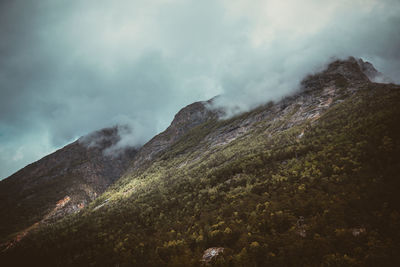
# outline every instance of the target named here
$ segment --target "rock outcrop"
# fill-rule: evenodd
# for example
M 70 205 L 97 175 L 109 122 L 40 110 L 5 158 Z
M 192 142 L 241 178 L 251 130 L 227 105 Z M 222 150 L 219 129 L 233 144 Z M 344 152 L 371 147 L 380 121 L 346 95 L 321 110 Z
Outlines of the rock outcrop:
M 222 247 L 211 247 L 204 251 L 201 262 L 202 261 L 205 264 L 209 264 L 224 252 L 224 248 Z

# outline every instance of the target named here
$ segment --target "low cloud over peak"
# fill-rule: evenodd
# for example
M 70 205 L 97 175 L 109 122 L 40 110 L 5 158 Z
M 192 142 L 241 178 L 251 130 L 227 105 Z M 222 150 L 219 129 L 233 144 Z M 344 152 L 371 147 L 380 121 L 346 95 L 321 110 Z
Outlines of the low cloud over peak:
M 245 110 L 266 101 L 279 98 L 295 89 L 304 76 L 320 69 L 333 57 L 345 58 L 351 55 L 372 62 L 376 68 L 398 83 L 400 74 L 400 2 L 392 0 L 326 1 L 307 0 L 300 3 L 296 1 L 254 1 L 250 4 L 243 0 L 195 1 L 167 0 L 143 1 L 56 1 L 46 0 L 29 2 L 18 0 L 0 2 L 0 94 L 0 177 L 4 178 L 25 165 L 87 133 L 117 124 L 129 124 L 135 131 L 133 144 L 142 144 L 167 127 L 180 108 L 195 101 L 206 100 L 216 95 L 224 95 L 224 106 L 238 106 Z

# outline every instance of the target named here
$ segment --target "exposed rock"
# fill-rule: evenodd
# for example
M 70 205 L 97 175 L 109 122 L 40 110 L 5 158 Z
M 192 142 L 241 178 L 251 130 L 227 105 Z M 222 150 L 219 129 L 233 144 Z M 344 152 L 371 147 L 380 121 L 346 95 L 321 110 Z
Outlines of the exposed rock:
M 393 81 L 388 77 L 387 77 L 383 74 L 375 69 L 375 68 L 372 64 L 368 62 L 364 62 L 362 59 L 358 59 L 358 63 L 362 71 L 370 80 L 370 81 L 380 83 L 392 83 Z
M 359 63 L 355 58 L 351 57 L 346 60 L 337 60 L 329 64 L 327 68 L 322 72 L 306 77 L 302 82 L 303 91 L 318 90 L 321 88 L 325 88 L 329 86 L 335 85 L 338 87 L 348 87 L 348 90 L 358 89 L 370 81 L 367 75 L 363 72 L 362 68 Z
M 106 205 L 109 201 L 109 199 L 106 199 L 104 202 L 94 208 L 93 207 L 93 211 L 95 211 L 101 208 Z
M 252 111 L 252 116 L 244 116 L 242 120 L 238 119 L 231 123 L 229 123 L 206 136 L 204 142 L 209 143 L 211 148 L 226 145 L 255 129 L 258 122 L 271 120 L 271 124 L 284 122 L 274 130 L 281 131 L 302 123 L 306 120 L 317 121 L 321 114 L 331 106 L 340 103 L 343 94 L 352 94 L 370 82 L 368 75 L 373 75 L 375 69 L 370 63 L 350 57 L 348 60 L 337 60 L 331 63 L 323 72 L 313 75 L 308 76 L 302 83 L 302 91 L 287 97 L 276 103 L 269 103 L 259 108 L 259 112 Z M 208 105 L 213 101 L 212 99 L 206 102 L 196 102 L 187 106 L 177 113 L 170 126 L 163 132 L 153 138 L 140 149 L 134 160 L 133 166 L 129 171 L 138 168 L 147 162 L 149 162 L 162 152 L 167 150 L 191 129 L 207 121 L 217 118 L 221 111 L 208 109 Z
M 303 123 L 308 120 L 313 123 L 318 120 L 325 110 L 334 105 L 339 103 L 348 95 L 362 89 L 371 82 L 368 76 L 373 74 L 375 69 L 370 63 L 350 57 L 348 60 L 337 60 L 328 65 L 326 69 L 322 72 L 317 74 L 308 76 L 302 83 L 302 90 L 275 103 L 269 103 L 262 106 L 253 111 L 249 112 L 252 115 L 240 116 L 229 124 L 229 122 L 208 134 L 203 140 L 202 144 L 207 143 L 211 149 L 218 149 L 219 146 L 224 146 L 256 129 L 259 122 L 269 122 L 272 127 L 268 130 L 271 135 L 284 130 Z M 213 101 L 211 100 L 207 102 L 197 102 L 187 106 L 178 112 L 170 126 L 163 132 L 156 136 L 141 148 L 134 160 L 133 169 L 137 168 L 150 161 L 162 152 L 165 151 L 186 134 L 191 129 L 203 123 L 218 117 L 220 111 L 216 110 L 210 110 L 206 107 Z M 180 168 L 188 163 L 183 163 Z
M 57 202 L 56 204 L 56 208 L 61 208 L 65 206 L 71 199 L 69 196 L 67 196 Z
M 78 205 L 72 205 L 66 206 L 71 203 L 71 199 L 69 196 L 65 196 L 64 198 L 56 202 L 55 208 L 43 217 L 40 221 L 36 222 L 32 225 L 21 231 L 10 241 L 5 244 L 0 245 L 0 247 L 4 247 L 4 250 L 6 250 L 13 247 L 32 231 L 38 228 L 40 225 L 45 224 L 52 223 L 61 218 L 67 214 L 81 210 L 85 206 L 83 202 Z
M 300 216 L 298 220 L 297 219 L 296 228 L 297 228 L 296 233 L 300 236 L 304 238 L 307 236 L 306 227 L 305 221 L 303 216 Z
M 366 233 L 366 228 L 362 227 L 358 227 L 360 228 L 353 228 L 352 227 L 351 232 L 354 237 L 357 237 L 361 235 Z
M 203 254 L 201 261 L 206 264 L 208 264 L 212 262 L 214 260 L 220 255 L 224 252 L 224 248 L 222 247 L 213 247 L 206 249 Z

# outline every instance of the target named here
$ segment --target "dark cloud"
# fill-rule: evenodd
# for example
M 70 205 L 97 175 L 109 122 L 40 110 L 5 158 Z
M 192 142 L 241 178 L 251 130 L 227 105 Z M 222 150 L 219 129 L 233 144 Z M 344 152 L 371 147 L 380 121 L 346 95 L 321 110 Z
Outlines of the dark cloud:
M 129 124 L 131 131 L 124 134 L 121 145 L 140 145 L 167 127 L 176 112 L 185 105 L 195 101 L 208 99 L 219 94 L 224 94 L 219 104 L 234 110 L 247 110 L 263 102 L 281 97 L 295 88 L 304 75 L 323 66 L 332 56 L 345 57 L 351 55 L 371 61 L 380 70 L 399 83 L 400 75 L 400 5 L 398 1 L 356 0 L 351 2 L 342 0 L 334 1 L 268 1 L 254 0 L 251 5 L 246 0 L 194 1 L 167 0 L 141 1 L 120 0 L 116 1 L 95 0 L 81 1 L 6 1 L 2 0 L 0 7 L 0 177 L 5 177 L 27 164 L 81 136 L 95 130 L 117 124 Z

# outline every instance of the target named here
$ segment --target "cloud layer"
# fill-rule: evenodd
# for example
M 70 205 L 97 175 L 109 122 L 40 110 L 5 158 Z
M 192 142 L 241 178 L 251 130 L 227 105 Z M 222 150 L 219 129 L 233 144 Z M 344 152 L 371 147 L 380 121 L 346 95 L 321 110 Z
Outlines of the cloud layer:
M 89 132 L 120 123 L 127 123 L 134 130 L 124 141 L 126 145 L 140 145 L 167 127 L 176 112 L 189 103 L 222 94 L 221 105 L 247 110 L 263 102 L 280 97 L 295 89 L 298 83 L 306 74 L 321 68 L 333 57 L 345 57 L 352 55 L 372 62 L 376 68 L 400 83 L 400 4 L 397 0 L 316 1 L 271 1 L 219 0 L 189 1 L 185 0 L 121 1 L 94 0 L 82 1 L 21 1 L 2 0 L 0 6 L 0 177 L 5 177 L 27 164 Z

